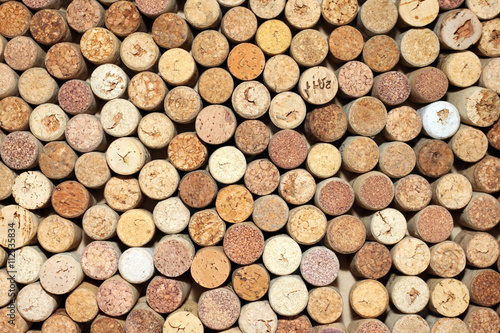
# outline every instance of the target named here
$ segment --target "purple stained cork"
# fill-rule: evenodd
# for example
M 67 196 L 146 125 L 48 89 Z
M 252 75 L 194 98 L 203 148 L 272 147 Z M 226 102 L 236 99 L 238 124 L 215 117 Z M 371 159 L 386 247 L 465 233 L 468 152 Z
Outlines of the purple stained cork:
M 159 313 L 169 313 L 180 307 L 189 294 L 192 286 L 188 283 L 183 281 L 166 278 L 162 276 L 156 276 L 148 285 L 146 293 L 147 301 L 148 305 L 155 311 Z
M 345 181 L 337 177 L 333 177 L 325 180 L 319 183 L 316 188 L 315 200 L 315 204 L 326 214 L 334 216 L 345 214 L 353 205 L 355 196 L 353 188 Z
M 154 265 L 159 272 L 168 277 L 178 277 L 188 271 L 191 266 L 195 253 L 195 249 L 193 244 L 187 235 L 177 234 L 175 235 L 170 235 L 164 236 L 156 246 L 154 253 Z
M 308 150 L 306 141 L 301 134 L 293 130 L 282 130 L 273 135 L 270 141 L 268 148 L 270 158 L 274 164 L 283 169 L 294 169 L 301 165 L 307 157 Z
M 96 150 L 101 150 L 105 147 L 106 139 L 102 126 L 98 118 L 92 115 L 84 114 L 79 114 L 69 120 L 66 126 L 65 134 L 68 144 L 76 151 L 84 153 Z
M 96 280 L 105 280 L 113 276 L 117 272 L 118 268 L 119 259 L 121 252 L 118 247 L 118 243 L 99 241 L 95 241 L 87 245 L 83 251 L 81 259 L 82 271 L 89 277 Z
M 123 279 L 118 275 L 115 276 L 104 281 L 100 286 L 97 295 L 97 302 L 99 309 L 107 315 L 115 317 L 123 315 L 129 312 L 133 307 L 137 301 L 140 293 L 138 288 L 132 285 Z
M 70 114 L 75 115 L 83 113 L 94 113 L 96 110 L 96 101 L 90 85 L 84 81 L 80 80 L 71 80 L 64 83 L 61 87 L 58 93 L 58 98 L 59 104 L 63 110 Z
M 10 168 L 16 170 L 21 170 L 30 169 L 36 166 L 38 162 L 39 155 L 43 147 L 40 141 L 33 136 L 30 132 L 24 131 L 9 133 L 4 139 L 0 147 L 0 155 L 4 163 Z
M 335 253 L 326 247 L 320 246 L 315 246 L 305 251 L 302 256 L 302 260 L 300 266 L 300 272 L 305 281 L 314 286 L 325 286 L 330 284 L 337 278 L 339 270 L 339 262 Z
M 228 228 L 224 237 L 223 244 L 224 252 L 232 262 L 241 265 L 247 265 L 252 263 L 259 259 L 263 252 L 264 248 L 264 237 L 261 231 L 251 222 L 242 222 Z
M 233 291 L 228 288 L 217 288 L 219 289 L 210 290 L 205 292 L 200 295 L 198 303 L 198 315 L 203 324 L 210 329 L 217 330 L 222 330 L 230 328 L 239 318 L 241 306 L 239 298 Z

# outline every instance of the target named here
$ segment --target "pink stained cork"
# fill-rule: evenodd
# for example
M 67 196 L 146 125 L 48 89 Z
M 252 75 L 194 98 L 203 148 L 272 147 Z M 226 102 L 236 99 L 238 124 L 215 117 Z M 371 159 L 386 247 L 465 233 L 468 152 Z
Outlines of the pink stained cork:
M 277 166 L 284 169 L 294 169 L 301 165 L 307 157 L 307 143 L 300 133 L 293 130 L 283 130 L 273 135 L 268 146 L 269 155 L 272 162 Z
M 58 98 L 59 104 L 63 110 L 70 114 L 75 115 L 82 113 L 94 113 L 96 110 L 96 101 L 91 89 L 90 85 L 84 81 L 78 80 L 70 80 L 63 84 L 60 89 L 58 94 Z
M 232 110 L 227 107 L 220 105 L 210 105 L 201 110 L 196 119 L 195 128 L 196 128 L 196 132 L 200 139 L 209 144 L 218 145 L 226 142 L 232 137 L 236 129 L 237 123 L 235 116 Z
M 82 254 L 81 262 L 84 273 L 89 277 L 95 280 L 105 280 L 115 275 L 118 269 L 118 262 L 121 252 L 116 242 L 111 242 L 95 241 L 86 246 Z
M 450 236 L 453 226 L 453 217 L 447 209 L 441 206 L 434 205 L 430 205 L 425 208 L 413 216 L 408 222 L 408 230 L 411 235 L 430 243 L 438 243 L 444 241 Z
M 162 276 L 156 276 L 149 282 L 146 293 L 147 301 L 148 305 L 155 311 L 162 314 L 165 313 L 169 313 L 179 308 L 188 296 L 192 286 L 187 282 L 179 280 L 169 279 Z
M 33 136 L 30 132 L 24 131 L 17 131 L 19 132 L 14 132 L 7 135 L 0 146 L 0 155 L 4 163 L 10 168 L 14 170 L 24 170 L 34 168 L 38 163 L 39 155 L 42 149 L 42 145 L 40 141 Z
M 129 312 L 138 300 L 140 291 L 137 287 L 129 283 L 118 275 L 115 275 L 102 283 L 99 288 L 97 295 L 97 303 L 101 311 L 110 316 L 120 316 Z
M 354 203 L 355 197 L 353 188 L 345 181 L 337 177 L 333 177 L 325 180 L 317 184 L 315 197 L 314 200 L 316 205 L 326 214 L 334 216 L 345 214 L 351 208 Z
M 359 176 L 353 181 L 352 186 L 353 187 L 357 204 L 366 209 L 371 210 L 375 210 L 377 211 L 386 208 L 392 201 L 394 197 L 394 188 L 391 179 L 383 173 L 376 171 L 372 171 Z
M 337 278 L 339 270 L 339 262 L 336 253 L 327 248 L 322 246 L 316 246 L 307 250 L 302 254 L 302 258 L 300 266 L 300 272 L 305 281 L 311 284 L 311 285 L 320 287 L 329 285 Z
M 168 277 L 178 277 L 188 271 L 191 266 L 195 253 L 195 248 L 188 235 L 178 234 L 176 235 L 168 235 L 163 237 L 156 246 L 154 253 L 154 265 L 159 272 Z
M 259 259 L 263 252 L 264 248 L 264 237 L 261 231 L 251 222 L 244 222 L 232 226 L 228 228 L 224 237 L 223 246 L 224 252 L 232 262 L 241 265 L 247 265 L 252 263 Z

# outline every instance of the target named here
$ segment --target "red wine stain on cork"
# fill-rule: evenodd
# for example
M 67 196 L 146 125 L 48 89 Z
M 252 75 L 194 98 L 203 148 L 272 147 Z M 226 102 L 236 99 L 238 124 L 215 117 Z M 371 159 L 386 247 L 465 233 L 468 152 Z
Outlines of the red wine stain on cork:
M 262 255 L 264 247 L 264 238 L 262 232 L 257 227 L 252 224 L 240 224 L 232 226 L 228 229 L 224 238 L 223 245 L 224 251 L 230 260 L 241 265 L 247 265 L 253 263 Z
M 135 303 L 135 298 L 130 286 L 126 282 L 117 280 L 108 280 L 102 283 L 97 294 L 97 302 L 100 309 L 108 315 L 113 316 L 118 316 L 123 315 L 130 311 Z
M 275 164 L 279 167 L 286 169 L 292 169 L 296 168 L 304 162 L 307 157 L 307 153 L 308 153 L 306 141 L 298 132 L 291 130 L 284 130 L 275 134 L 271 139 L 268 147 L 269 155 L 274 164 Z
M 179 281 L 166 278 L 160 276 L 153 279 L 149 284 L 147 288 L 147 293 L 146 293 L 148 305 L 155 311 L 159 313 L 170 313 L 179 307 L 183 300 L 183 291 Z
M 453 228 L 453 217 L 446 208 L 435 205 L 427 207 L 421 212 L 417 223 L 418 232 L 422 239 L 427 242 L 434 243 L 442 242 L 448 238 Z

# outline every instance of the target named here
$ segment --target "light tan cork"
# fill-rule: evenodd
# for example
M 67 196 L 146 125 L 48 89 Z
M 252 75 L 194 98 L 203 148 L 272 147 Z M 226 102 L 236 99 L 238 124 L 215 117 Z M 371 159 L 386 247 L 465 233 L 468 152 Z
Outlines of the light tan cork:
M 452 241 L 444 241 L 432 246 L 430 249 L 431 257 L 430 264 L 427 271 L 442 278 L 449 278 L 454 277 L 461 273 L 465 269 L 466 263 L 466 256 L 464 251 L 460 245 Z
M 159 75 L 151 72 L 141 72 L 134 76 L 131 80 L 128 87 L 128 94 L 131 102 L 140 109 L 148 111 L 156 111 L 161 109 L 164 104 L 164 100 L 168 90 L 167 86 Z
M 351 61 L 355 59 L 360 55 L 363 50 L 364 44 L 364 40 L 362 35 L 360 31 L 353 27 L 348 25 L 344 25 L 334 29 L 330 34 L 328 39 L 329 49 L 331 55 L 334 61 L 339 62 Z
M 211 68 L 203 72 L 200 77 L 198 83 L 198 90 L 202 98 L 206 101 L 213 104 L 222 104 L 227 101 L 231 97 L 233 90 L 234 86 L 234 82 L 231 75 L 227 70 L 220 68 Z
M 375 141 L 370 138 L 362 136 L 348 136 L 340 147 L 339 150 L 342 156 L 342 166 L 349 171 L 359 173 L 364 173 L 370 171 L 377 165 L 379 158 L 379 150 Z
M 498 179 L 497 174 L 500 163 L 500 159 L 497 158 L 490 155 L 486 155 L 482 160 L 463 170 L 460 172 L 471 182 L 473 190 L 477 191 L 489 193 L 493 193 L 500 190 L 500 182 Z
M 14 284 L 12 290 L 11 287 L 11 277 L 7 270 L 4 268 L 0 270 L 0 305 L 3 307 L 9 304 L 14 298 L 17 294 L 18 293 L 18 289 L 17 285 Z
M 488 144 L 488 140 L 485 134 L 481 131 L 473 127 L 461 124 L 458 130 L 455 134 L 451 139 L 449 143 L 450 146 L 457 157 L 466 162 L 476 162 L 483 158 L 487 152 Z
M 326 232 L 327 223 L 327 219 L 324 213 L 318 208 L 312 205 L 302 205 L 304 206 L 297 207 L 290 210 L 287 225 L 287 232 L 296 242 L 302 245 L 310 245 L 318 243 L 322 239 Z
M 462 8 L 453 10 L 440 14 L 434 28 L 434 32 L 438 37 L 441 43 L 442 48 L 457 50 L 464 50 L 478 41 L 481 36 L 482 26 L 477 16 L 469 9 Z
M 280 129 L 293 129 L 298 127 L 305 119 L 307 111 L 306 105 L 302 97 L 296 93 L 287 91 L 277 94 L 271 101 L 269 111 L 269 115 L 273 124 Z
M 263 20 L 273 19 L 280 15 L 285 7 L 286 1 L 284 0 L 260 1 L 262 0 L 249 0 L 249 7 L 255 15 L 259 18 Z
M 0 245 L 9 249 L 16 249 L 32 243 L 36 234 L 40 221 L 40 217 L 39 217 L 28 210 L 16 205 L 8 205 L 0 208 L 0 216 L 3 216 L 0 220 Z M 13 228 L 15 232 L 14 242 L 12 242 L 12 238 L 8 237 L 8 230 Z
M 414 169 L 416 162 L 416 156 L 411 146 L 403 142 L 399 142 L 386 142 L 379 146 L 379 168 L 383 173 L 392 178 L 401 178 L 407 176 Z
M 318 143 L 310 147 L 306 161 L 306 167 L 309 172 L 314 176 L 320 178 L 328 178 L 333 176 L 339 171 L 341 164 L 341 155 L 337 148 L 333 145 L 328 143 Z
M 65 308 L 68 314 L 74 321 L 82 323 L 88 322 L 94 319 L 98 315 L 99 309 L 97 303 L 97 297 L 98 287 L 92 283 L 86 282 L 82 282 L 78 287 L 69 294 L 66 300 L 65 304 Z
M 307 312 L 313 320 L 320 324 L 327 324 L 332 323 L 338 319 L 339 319 L 342 314 L 343 302 L 342 297 L 337 288 L 329 286 L 317 288 L 309 290 L 309 297 L 307 307 Z
M 114 137 L 120 137 L 129 136 L 135 134 L 138 124 L 142 117 L 136 107 L 128 100 L 119 98 L 108 101 L 103 107 L 100 112 L 100 120 L 103 130 L 108 134 Z
M 26 70 L 20 77 L 18 85 L 20 97 L 30 104 L 37 105 L 45 103 L 51 103 L 56 101 L 59 88 L 57 83 L 44 68 L 37 67 Z
M 92 63 L 96 65 L 100 65 L 108 63 L 117 64 L 120 60 L 120 40 L 110 31 L 104 28 L 98 27 L 87 30 L 83 35 L 80 41 L 80 48 L 84 57 Z
M 433 202 L 443 206 L 448 209 L 460 209 L 465 207 L 469 202 L 472 196 L 472 187 L 469 181 L 465 176 L 455 173 L 450 173 L 441 177 L 430 185 L 433 192 Z
M 208 0 L 201 3 L 197 2 L 194 0 L 187 0 L 184 6 L 184 14 L 187 20 L 195 29 L 202 30 L 218 27 L 222 16 L 221 9 L 219 5 L 216 0 Z
M 428 246 L 422 241 L 416 238 L 410 237 L 406 237 L 398 243 L 391 249 L 391 253 L 394 267 L 402 273 L 406 275 L 417 275 L 426 270 L 430 262 L 430 251 Z
M 299 268 L 302 257 L 302 253 L 299 245 L 289 236 L 285 234 L 273 236 L 265 241 L 264 251 L 262 257 L 263 262 L 267 270 L 271 273 L 277 275 L 287 275 L 293 273 L 298 268 Z M 284 257 L 287 260 L 283 260 Z
M 232 146 L 226 146 L 219 148 L 211 154 L 210 158 L 209 156 L 208 167 L 210 173 L 215 180 L 223 184 L 232 184 L 240 180 L 244 176 L 247 164 L 244 154 L 238 149 Z
M 144 165 L 139 174 L 138 180 L 141 187 L 141 191 L 147 196 L 155 200 L 164 200 L 171 196 L 177 189 L 180 179 L 179 174 L 172 164 L 165 160 L 154 160 Z
M 192 88 L 185 86 L 180 86 L 174 88 L 167 93 L 164 103 L 165 111 L 169 118 L 178 123 L 184 124 L 193 122 L 198 114 L 203 108 L 202 100 L 198 93 Z
M 40 283 L 47 292 L 58 295 L 62 295 L 68 293 L 77 287 L 82 282 L 84 275 L 80 262 L 81 255 L 76 252 L 67 252 L 54 255 L 44 262 L 40 270 Z
M 488 332 L 494 332 L 500 330 L 500 318 L 497 312 L 490 308 L 473 306 L 470 306 L 467 310 L 464 315 L 464 321 L 469 328 L 473 332 L 479 330 L 484 330 Z
M 120 57 L 124 65 L 135 72 L 150 70 L 156 64 L 160 54 L 160 49 L 154 41 L 152 35 L 144 32 L 136 32 L 127 36 L 120 45 Z
M 271 280 L 268 295 L 270 305 L 277 314 L 284 316 L 291 316 L 296 315 L 303 311 L 307 306 L 309 296 L 307 288 L 301 277 L 297 275 L 288 275 L 286 276 L 282 276 Z
M 25 246 L 11 253 L 9 259 L 6 272 L 7 271 L 9 278 L 7 285 L 6 295 L 15 296 L 10 289 L 18 289 L 9 285 L 14 281 L 21 284 L 28 284 L 36 282 L 39 278 L 40 271 L 42 266 L 47 259 L 47 257 L 40 247 L 35 245 L 36 246 Z
M 430 329 L 429 325 L 425 320 L 425 319 L 418 315 L 403 315 L 396 312 L 390 311 L 385 321 L 386 325 L 392 332 L 397 333 L 411 332 L 420 333 L 429 333 Z
M 99 309 L 107 315 L 115 317 L 123 315 L 129 312 L 134 306 L 139 298 L 140 290 L 137 286 L 130 284 L 118 275 L 115 275 L 105 281 L 101 284 L 97 293 L 97 302 Z
M 388 112 L 387 117 L 386 125 L 383 130 L 384 136 L 390 140 L 406 142 L 412 140 L 418 136 L 422 128 L 422 121 L 416 110 L 408 106 L 401 106 L 396 108 L 395 108 Z
M 21 98 L 16 96 L 4 97 L 0 102 L 0 127 L 8 132 L 21 131 L 27 130 L 29 126 L 29 118 L 32 111 L 31 107 Z
M 398 243 L 405 235 L 407 230 L 406 219 L 400 211 L 393 208 L 387 208 L 366 217 L 360 219 L 365 226 L 367 239 L 374 240 L 385 245 L 392 245 Z
M 497 58 L 489 58 L 481 60 L 482 69 L 482 73 L 479 79 L 478 84 L 480 86 L 495 91 L 497 94 L 500 93 L 500 60 Z
M 176 86 L 185 85 L 192 86 L 195 84 L 198 77 L 198 70 L 195 62 L 192 56 L 185 50 L 179 48 L 175 48 L 166 51 L 161 57 L 158 64 L 158 67 L 160 75 L 167 83 Z
M 120 175 L 131 175 L 141 170 L 143 166 L 151 160 L 151 156 L 149 152 L 140 141 L 139 139 L 131 137 L 123 137 L 112 142 L 109 146 L 106 152 L 106 160 L 111 170 L 112 170 Z
M 386 333 L 390 332 L 389 328 L 381 321 L 377 319 L 360 319 L 354 320 L 348 325 L 346 332 L 353 333 Z M 344 331 L 340 330 L 339 333 Z
M 168 146 L 168 158 L 175 168 L 182 171 L 191 171 L 199 168 L 205 163 L 208 157 L 208 152 L 207 148 L 194 132 L 185 132 L 179 134 L 174 137 Z
M 77 333 L 81 332 L 83 326 L 81 324 L 77 323 L 70 318 L 65 309 L 59 308 L 46 320 L 42 323 L 42 329 L 46 332 L 57 331 L 64 327 L 65 332 L 72 333 Z
M 319 31 L 312 29 L 305 29 L 296 34 L 291 41 L 290 50 L 290 54 L 299 65 L 306 67 L 318 66 L 326 57 L 329 49 L 327 40 Z
M 365 44 L 363 48 L 362 59 L 374 72 L 385 72 L 390 70 L 396 66 L 400 58 L 400 51 L 398 45 L 394 39 L 386 35 L 377 35 L 370 38 Z
M 180 311 L 170 314 L 166 319 L 163 328 L 163 332 L 168 333 L 178 333 L 180 328 L 187 333 L 204 333 L 204 327 L 197 315 L 187 311 Z
M 429 302 L 429 289 L 425 281 L 419 277 L 415 276 L 409 276 L 392 274 L 387 283 L 387 289 L 390 295 L 392 304 L 400 311 L 406 314 L 417 313 L 423 310 Z
M 431 333 L 442 333 L 449 332 L 466 333 L 470 332 L 467 326 L 460 318 L 444 318 L 440 316 L 437 316 L 433 314 L 427 314 L 426 320 L 431 328 Z
M 158 149 L 166 148 L 168 145 L 177 134 L 176 128 L 174 124 L 167 115 L 158 112 L 154 112 L 148 114 L 140 120 L 137 130 L 138 137 L 147 148 Z
M 438 60 L 437 67 L 443 71 L 447 76 L 450 84 L 463 88 L 472 86 L 480 78 L 481 72 L 481 62 L 477 55 L 470 51 L 464 51 L 447 54 L 441 54 Z
M 448 101 L 456 106 L 460 114 L 461 119 L 465 124 L 481 127 L 485 127 L 493 125 L 496 120 L 500 117 L 500 98 L 494 91 L 480 87 L 475 86 L 454 92 L 449 92 L 446 97 Z
M 351 22 L 355 19 L 358 9 L 358 5 L 357 1 L 350 0 L 343 2 L 339 2 L 332 0 L 327 0 L 321 3 L 321 9 L 322 15 L 326 22 L 332 25 L 336 26 L 340 26 L 345 25 Z
M 344 254 L 349 254 L 357 252 L 363 245 L 366 239 L 366 231 L 361 221 L 357 218 L 351 215 L 342 215 L 328 221 L 327 229 L 325 239 L 326 246 L 339 253 Z
M 15 178 L 12 188 L 12 196 L 17 204 L 26 209 L 34 210 L 48 207 L 50 204 L 50 199 L 55 186 L 45 175 L 39 171 L 28 171 L 20 174 Z
M 146 32 L 146 27 L 142 17 L 138 9 L 132 2 L 126 1 L 102 0 L 101 2 L 106 1 L 106 5 L 110 4 L 109 8 L 106 10 L 105 19 L 105 27 L 120 37 L 125 37 L 137 31 L 142 32 Z
M 40 153 L 39 164 L 40 169 L 44 175 L 51 179 L 60 179 L 67 178 L 73 175 L 74 168 L 78 157 L 71 147 L 63 141 L 57 141 L 55 142 L 51 142 L 45 145 Z
M 306 203 L 313 198 L 316 190 L 316 184 L 313 176 L 309 172 L 304 169 L 293 169 L 280 176 L 280 183 L 278 186 L 278 194 L 288 203 L 294 205 L 301 205 Z
M 3 163 L 0 162 L 0 181 L 3 185 L 0 189 L 0 200 L 4 200 L 11 196 L 12 192 L 12 186 L 13 186 L 16 175 L 12 170 Z
M 499 17 L 489 21 L 482 22 L 482 34 L 477 46 L 478 49 L 481 54 L 490 57 L 496 57 L 500 56 L 500 51 L 498 48 L 498 37 L 496 34 L 500 26 L 500 21 Z M 492 2 L 498 11 L 494 16 L 498 15 L 500 11 L 500 2 L 496 1 Z M 489 16 L 494 12 L 490 9 L 494 6 L 484 6 Z M 473 2 L 478 2 L 477 0 Z
M 418 211 L 426 207 L 430 203 L 432 196 L 431 186 L 427 180 L 421 176 L 414 174 L 410 174 L 394 183 L 395 191 L 395 203 L 397 208 L 403 211 Z
M 94 0 L 78 0 L 70 3 L 66 10 L 68 25 L 72 28 L 79 33 L 84 33 L 90 29 L 97 27 L 104 26 L 105 10 L 103 7 L 98 1 Z M 50 1 L 53 2 L 60 2 L 60 0 Z M 60 4 L 59 6 L 54 8 L 59 8 Z
M 113 276 L 118 271 L 118 260 L 122 253 L 118 246 L 119 246 L 119 242 L 97 241 L 89 243 L 83 250 L 81 260 L 82 269 L 85 275 L 95 280 L 104 280 Z
M 165 235 L 156 245 L 154 251 L 154 265 L 159 272 L 168 277 L 178 277 L 188 271 L 192 265 L 193 259 L 195 255 L 195 247 L 188 235 L 184 234 L 175 234 L 173 235 Z
M 227 280 L 231 273 L 231 262 L 225 254 L 223 250 L 222 246 L 207 246 L 209 247 L 204 247 L 197 251 L 190 268 L 190 272 L 192 277 L 196 283 L 205 288 L 216 288 L 222 285 Z
M 35 282 L 24 287 L 19 291 L 16 301 L 16 308 L 20 315 L 28 321 L 35 322 L 41 322 L 45 320 L 56 310 L 60 303 L 60 299 L 58 295 L 50 294 L 44 290 L 39 282 Z
M 107 63 L 99 66 L 93 71 L 90 78 L 90 82 L 92 90 L 96 96 L 104 100 L 110 100 L 116 98 L 122 97 L 125 93 L 129 82 L 129 78 L 122 68 L 114 64 Z
M 415 67 L 424 67 L 429 65 L 434 62 L 438 56 L 440 51 L 440 46 L 439 39 L 433 31 L 427 28 L 413 28 L 415 29 L 410 29 L 402 33 L 396 37 L 396 43 L 398 44 L 401 54 L 401 62 L 408 66 Z
M 24 71 L 33 67 L 45 67 L 45 59 L 46 53 L 32 38 L 25 36 L 18 36 L 9 41 L 4 47 L 3 55 L 6 63 L 13 69 L 19 71 Z
M 108 181 L 111 177 L 111 172 L 107 164 L 105 154 L 100 152 L 91 152 L 83 154 L 79 157 L 75 164 L 75 175 L 78 181 L 88 188 L 102 188 Z
M 388 0 L 368 0 L 361 6 L 357 19 L 358 25 L 365 29 L 363 31 L 369 35 L 384 34 L 388 33 L 396 24 L 398 17 L 398 9 L 392 1 Z
M 413 0 L 398 0 L 397 3 L 400 20 L 404 25 L 414 27 L 423 27 L 435 20 L 439 13 L 439 4 L 437 0 L 425 0 L 420 2 Z
M 303 1 L 297 0 L 287 1 L 285 7 L 285 11 L 284 11 L 286 19 L 289 24 L 296 29 L 304 29 L 313 28 L 319 20 L 321 16 L 321 7 L 319 3 L 312 0 L 307 0 Z
M 469 304 L 470 296 L 469 291 L 465 284 L 464 284 L 458 280 L 450 278 L 445 278 L 441 279 L 431 279 L 427 280 L 430 292 L 430 297 L 428 306 L 431 311 L 436 312 L 447 317 L 455 317 L 465 312 Z
M 301 74 L 298 86 L 299 92 L 304 100 L 315 105 L 321 105 L 329 102 L 336 96 L 338 89 L 338 81 L 333 71 L 323 66 L 317 66 L 308 69 Z
M 222 240 L 226 230 L 226 225 L 225 223 L 214 209 L 206 209 L 204 210 L 198 211 L 191 216 L 188 228 L 190 237 L 195 243 L 201 246 L 214 246 Z
M 31 133 L 41 141 L 55 141 L 63 139 L 69 118 L 67 114 L 56 104 L 47 103 L 37 106 L 31 113 L 29 122 Z
M 179 197 L 171 197 L 167 199 L 159 202 L 158 202 L 155 207 L 153 211 L 153 217 L 156 227 L 166 234 L 174 234 L 183 231 L 188 224 L 190 219 L 190 212 L 188 208 L 184 205 Z
M 389 304 L 389 295 L 387 290 L 383 284 L 376 280 L 366 279 L 368 280 L 362 280 L 358 282 L 351 288 L 349 296 L 349 302 L 353 310 L 359 315 L 364 318 L 374 318 L 379 316 L 386 311 Z
M 205 30 L 200 33 L 194 38 L 191 50 L 191 53 L 196 62 L 202 66 L 207 67 L 212 67 L 221 66 L 228 56 L 230 48 L 228 41 L 224 35 L 215 30 Z
M 369 93 L 373 85 L 373 74 L 370 68 L 362 62 L 356 61 L 349 61 L 334 72 L 338 79 L 339 91 L 339 95 L 351 98 L 359 98 Z
M 478 232 L 463 230 L 457 234 L 453 240 L 462 247 L 466 256 L 467 264 L 479 268 L 485 268 L 494 264 L 500 255 L 500 248 L 495 238 L 491 234 L 484 232 Z
M 348 121 L 348 131 L 354 134 L 371 137 L 382 131 L 386 124 L 387 118 L 387 110 L 383 103 L 378 98 L 367 96 L 355 100 L 344 106 L 343 109 L 346 114 Z
M 471 200 L 467 206 L 464 209 L 458 220 L 459 223 L 469 228 L 480 231 L 486 231 L 491 229 L 500 222 L 500 202 L 496 198 L 489 194 L 480 192 L 473 192 Z
M 258 23 L 255 15 L 249 8 L 237 6 L 230 9 L 225 13 L 222 19 L 221 24 L 221 31 L 227 39 L 234 43 L 247 42 L 251 40 L 254 36 L 256 32 Z
M 76 224 L 69 220 L 55 214 L 53 214 L 43 219 L 39 225 L 37 234 L 37 238 L 40 245 L 46 250 L 53 253 L 59 253 L 73 250 L 80 244 L 82 237 L 82 228 Z
M 155 231 L 155 226 L 152 214 L 148 211 L 144 209 L 131 209 L 122 214 L 119 219 L 117 225 L 117 234 L 120 240 L 129 247 L 139 246 L 143 246 L 149 242 L 153 238 Z

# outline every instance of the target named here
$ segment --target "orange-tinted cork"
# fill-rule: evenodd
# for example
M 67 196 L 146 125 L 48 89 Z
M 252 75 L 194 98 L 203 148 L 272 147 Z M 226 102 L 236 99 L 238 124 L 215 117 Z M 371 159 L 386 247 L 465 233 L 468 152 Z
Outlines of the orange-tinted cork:
M 195 208 L 203 208 L 209 205 L 214 200 L 217 193 L 217 185 L 214 179 L 205 171 L 194 171 L 185 175 L 181 180 L 179 186 L 179 196 L 184 203 L 190 207 Z
M 30 27 L 31 36 L 39 43 L 45 45 L 53 45 L 60 42 L 69 42 L 72 38 L 72 34 L 65 17 L 65 13 L 52 9 L 44 9 L 39 11 L 33 16 Z
M 220 68 L 210 68 L 201 74 L 198 83 L 198 90 L 202 98 L 206 101 L 213 104 L 222 104 L 228 100 L 231 96 L 233 91 L 234 86 L 234 82 L 230 73 L 224 69 Z
M 210 246 L 208 247 L 204 247 L 197 251 L 192 262 L 190 273 L 194 281 L 201 286 L 205 288 L 216 288 L 222 285 L 227 280 L 231 273 L 231 262 L 224 252 L 222 246 Z
M 232 285 L 237 295 L 244 300 L 252 302 L 260 299 L 265 296 L 269 288 L 270 279 L 270 275 L 263 265 L 259 264 L 253 264 L 251 265 L 245 266 L 235 269 L 232 275 Z
M 161 47 L 166 49 L 175 48 L 186 48 L 190 47 L 193 37 L 191 30 L 186 21 L 178 15 L 174 13 L 165 13 L 156 18 L 152 26 L 152 34 L 155 42 Z
M 217 195 L 215 205 L 218 213 L 221 217 L 224 220 L 231 223 L 237 223 L 245 221 L 252 213 L 254 204 L 251 193 L 242 185 L 230 185 L 221 189 Z
M 116 1 L 106 10 L 105 17 L 105 25 L 109 30 L 118 36 L 125 37 L 137 31 L 144 31 L 145 27 L 144 22 L 140 13 L 136 6 L 132 2 L 126 1 Z
M 76 181 L 65 181 L 57 186 L 54 190 L 51 200 L 54 210 L 60 215 L 67 218 L 75 218 L 83 215 L 88 208 L 93 205 L 95 199 L 92 196 L 83 185 Z
M 364 62 L 375 72 L 385 72 L 391 70 L 399 62 L 400 52 L 397 43 L 390 37 L 386 35 L 378 35 L 369 39 L 364 46 L 362 57 Z
M 22 3 L 15 1 L 10 1 L 3 3 L 0 7 L 0 35 L 1 35 L 7 38 L 13 38 L 13 37 L 25 35 L 30 27 L 30 23 L 32 16 L 32 14 L 29 9 L 25 7 Z
M 0 128 L 1 128 L 9 132 L 22 131 L 27 130 L 29 125 L 29 120 L 31 112 L 31 108 L 22 98 L 15 96 L 4 97 L 0 102 Z
M 197 244 L 201 246 L 214 246 L 222 240 L 226 230 L 226 223 L 221 219 L 216 210 L 212 209 L 207 209 L 205 210 L 198 211 L 191 216 L 188 228 L 191 239 Z
M 186 132 L 178 135 L 173 138 L 168 147 L 168 157 L 170 161 L 178 170 L 185 171 L 190 171 L 200 168 L 206 161 L 208 156 L 208 152 L 206 147 L 196 135 L 195 133 L 190 132 Z
M 341 26 L 333 30 L 330 35 L 328 41 L 329 46 L 329 50 L 334 59 L 338 61 L 350 61 L 356 59 L 360 55 L 363 50 L 364 45 L 364 41 L 361 32 L 355 28 L 346 24 L 345 26 Z
M 361 221 L 356 217 L 349 215 L 342 215 L 329 221 L 326 232 L 325 244 L 336 252 L 344 254 L 356 253 L 364 244 L 366 237 L 366 231 Z
M 252 80 L 258 77 L 264 69 L 265 59 L 263 52 L 255 45 L 248 43 L 242 43 L 234 47 L 229 54 L 227 61 L 228 65 L 228 68 L 232 75 L 241 80 Z
M 45 65 L 49 73 L 56 78 L 62 80 L 87 78 L 87 68 L 83 57 L 80 51 L 80 47 L 78 44 L 70 43 L 58 43 L 50 48 L 47 53 L 45 61 Z
M 379 279 L 385 276 L 389 271 L 392 265 L 391 255 L 387 247 L 377 242 L 366 242 L 363 246 L 354 256 L 350 266 L 352 272 L 356 275 L 364 278 L 373 279 Z

